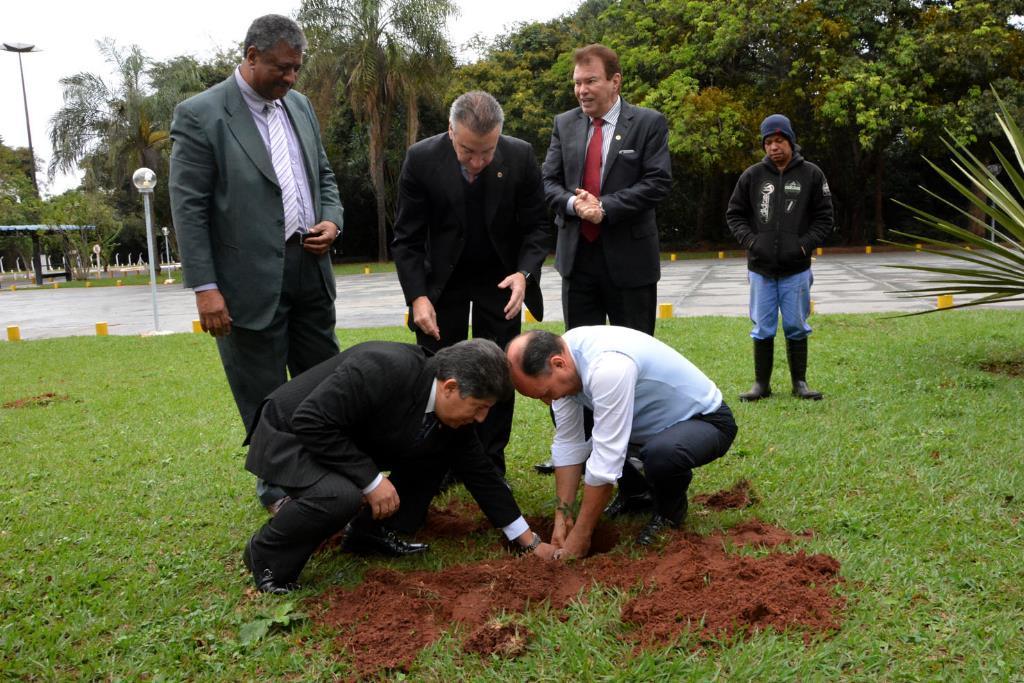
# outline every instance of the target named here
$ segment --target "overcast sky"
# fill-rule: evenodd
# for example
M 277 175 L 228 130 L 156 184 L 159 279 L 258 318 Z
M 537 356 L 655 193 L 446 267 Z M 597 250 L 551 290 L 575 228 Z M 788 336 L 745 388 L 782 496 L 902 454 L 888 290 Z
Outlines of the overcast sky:
M 0 9 L 0 42 L 35 44 L 41 52 L 22 55 L 33 144 L 36 155 L 48 164 L 51 153 L 48 136 L 49 120 L 62 104 L 58 79 L 84 70 L 108 76 L 108 68 L 96 50 L 96 41 L 110 36 L 121 45 L 138 44 L 151 59 L 160 60 L 183 54 L 205 56 L 241 41 L 252 18 L 268 13 L 295 14 L 300 0 L 249 0 L 245 3 L 234 0 L 175 0 L 163 3 L 127 2 L 120 0 L 7 0 Z M 449 34 L 457 47 L 477 33 L 492 37 L 517 22 L 551 19 L 576 9 L 582 0 L 517 0 L 505 3 L 476 0 L 457 0 L 462 14 L 449 25 Z M 16 147 L 28 146 L 17 55 L 0 51 L 0 135 L 6 145 Z M 58 177 L 47 191 L 54 194 L 79 184 L 76 176 Z

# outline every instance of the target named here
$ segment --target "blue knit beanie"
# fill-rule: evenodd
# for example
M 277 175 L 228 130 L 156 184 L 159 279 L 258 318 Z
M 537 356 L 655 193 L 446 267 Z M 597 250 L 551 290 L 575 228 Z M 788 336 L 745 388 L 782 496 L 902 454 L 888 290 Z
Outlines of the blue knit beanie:
M 774 114 L 765 118 L 760 125 L 760 131 L 762 142 L 762 148 L 764 145 L 764 140 L 768 137 L 775 134 L 780 134 L 787 138 L 791 146 L 795 146 L 795 134 L 793 131 L 790 120 L 785 116 L 781 114 Z

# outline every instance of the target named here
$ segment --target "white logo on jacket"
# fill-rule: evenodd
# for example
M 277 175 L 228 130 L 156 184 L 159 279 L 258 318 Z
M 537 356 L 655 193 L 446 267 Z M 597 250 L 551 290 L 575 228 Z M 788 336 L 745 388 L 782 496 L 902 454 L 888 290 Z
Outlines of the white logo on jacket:
M 759 212 L 760 217 L 763 223 L 768 223 L 771 215 L 771 197 L 775 190 L 775 186 L 772 182 L 766 181 L 761 185 L 761 200 Z

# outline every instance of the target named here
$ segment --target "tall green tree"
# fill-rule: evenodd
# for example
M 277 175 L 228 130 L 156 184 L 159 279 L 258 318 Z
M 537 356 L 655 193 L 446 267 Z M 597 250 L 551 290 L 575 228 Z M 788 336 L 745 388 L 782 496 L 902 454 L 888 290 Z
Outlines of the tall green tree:
M 128 190 L 127 184 L 134 170 L 140 166 L 157 168 L 160 160 L 160 150 L 169 143 L 168 121 L 157 121 L 154 115 L 155 101 L 148 86 L 146 72 L 149 61 L 137 45 L 122 49 L 109 39 L 98 43 L 98 47 L 105 60 L 113 69 L 116 81 L 109 85 L 99 74 L 82 72 L 60 79 L 65 104 L 52 118 L 50 124 L 50 139 L 54 151 L 50 166 L 50 173 L 74 170 L 83 159 L 88 159 L 91 165 L 103 165 L 101 176 L 119 183 L 118 189 Z
M 419 106 L 421 99 L 443 90 L 442 84 L 455 64 L 445 33 L 446 23 L 457 11 L 452 0 L 303 0 L 298 17 L 310 41 L 310 56 L 306 79 L 315 83 L 320 93 L 342 90 L 357 120 L 366 129 L 370 176 L 376 200 L 378 244 L 378 259 L 385 262 L 388 257 L 386 159 L 393 119 L 400 111 L 405 113 L 406 145 L 418 136 Z
M 31 175 L 34 171 L 35 165 L 28 148 L 13 148 L 6 146 L 0 137 L 0 225 L 11 225 L 34 224 L 38 221 L 40 202 L 33 184 Z

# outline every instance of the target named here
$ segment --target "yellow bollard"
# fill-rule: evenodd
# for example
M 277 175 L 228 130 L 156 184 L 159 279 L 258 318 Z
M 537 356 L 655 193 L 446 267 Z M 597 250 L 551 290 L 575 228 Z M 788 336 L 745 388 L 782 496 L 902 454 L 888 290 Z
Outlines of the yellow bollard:
M 817 257 L 818 256 L 822 256 L 823 254 L 823 249 L 822 247 L 818 247 L 816 250 Z
M 872 254 L 872 246 L 869 245 L 865 247 L 865 253 L 868 254 Z
M 7 326 L 7 333 L 8 341 L 12 342 L 16 342 L 21 340 L 20 329 L 18 326 Z
M 202 325 L 200 320 L 192 320 L 192 333 L 203 333 Z
M 409 313 L 407 310 L 404 315 L 404 324 L 407 328 L 408 327 L 409 321 Z
M 537 320 L 530 310 L 525 306 L 523 306 L 524 317 L 526 322 L 533 323 L 539 322 Z
M 52 285 L 53 289 L 57 289 L 59 288 L 59 284 L 58 282 L 54 282 Z
M 17 289 L 16 285 L 12 284 L 10 288 L 10 291 L 15 292 L 17 291 Z
M 116 282 L 116 286 L 118 287 L 122 287 L 123 285 L 123 284 L 122 280 L 118 279 Z
M 86 279 L 84 286 L 84 287 L 89 288 L 91 287 L 91 281 L 87 280 Z
M 810 301 L 809 314 L 812 315 L 815 313 L 815 302 L 812 298 Z
M 108 336 L 108 322 L 98 322 L 95 324 L 96 334 L 98 336 Z
M 677 259 L 677 254 L 675 253 L 670 253 L 670 261 L 676 261 Z
M 725 252 L 723 251 L 719 251 L 718 254 L 718 258 L 720 259 L 724 259 L 725 257 Z
M 364 266 L 363 273 L 365 275 L 371 274 L 370 273 L 370 267 L 368 266 Z
M 954 304 L 953 295 L 947 295 L 939 295 L 937 298 L 937 303 L 936 305 L 937 309 L 945 309 L 952 308 Z
M 920 243 L 916 243 L 915 246 L 915 251 L 920 252 L 922 249 L 922 244 Z
M 658 318 L 665 319 L 671 319 L 673 316 L 673 304 L 669 303 L 662 303 L 658 305 Z

